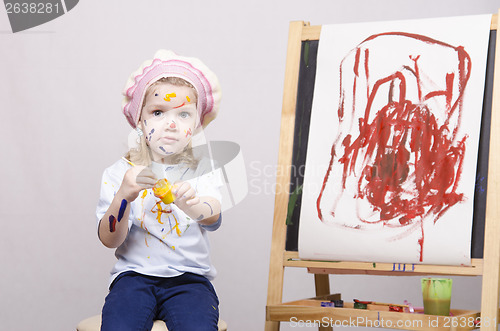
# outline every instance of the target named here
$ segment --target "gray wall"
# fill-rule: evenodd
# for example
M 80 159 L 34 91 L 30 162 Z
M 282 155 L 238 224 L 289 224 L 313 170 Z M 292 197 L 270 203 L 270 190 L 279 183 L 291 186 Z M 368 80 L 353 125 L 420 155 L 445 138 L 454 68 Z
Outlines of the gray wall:
M 210 140 L 232 140 L 241 145 L 248 173 L 249 194 L 243 202 L 225 213 L 223 227 L 211 236 L 213 258 L 220 274 L 214 283 L 220 297 L 222 317 L 227 321 L 231 330 L 263 330 L 264 323 L 274 198 L 274 189 L 288 26 L 291 20 L 309 21 L 312 25 L 492 13 L 496 13 L 500 4 L 498 0 L 418 0 L 301 1 L 297 0 L 257 1 L 161 1 L 85 0 L 61 18 L 24 32 L 12 34 L 5 10 L 0 10 L 0 130 L 1 134 L 0 191 L 0 260 L 2 265 L 0 288 L 0 328 L 4 330 L 72 330 L 81 319 L 99 313 L 107 291 L 108 273 L 114 262 L 113 251 L 106 248 L 97 240 L 94 213 L 102 171 L 125 152 L 129 127 L 120 111 L 122 88 L 128 76 L 144 60 L 160 48 L 170 48 L 181 54 L 200 57 L 218 74 L 224 93 L 221 114 L 205 131 Z M 405 298 L 421 306 L 419 277 L 398 277 L 333 276 L 332 291 L 342 293 L 345 298 L 364 298 L 400 302 Z M 480 278 L 455 278 L 452 307 L 480 309 Z M 286 271 L 285 300 L 314 296 L 313 277 L 300 269 Z

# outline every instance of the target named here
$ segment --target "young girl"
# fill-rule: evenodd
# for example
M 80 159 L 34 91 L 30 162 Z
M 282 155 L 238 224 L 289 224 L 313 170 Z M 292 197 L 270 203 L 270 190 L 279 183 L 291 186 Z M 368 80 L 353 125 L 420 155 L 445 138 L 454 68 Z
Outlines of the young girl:
M 179 56 L 169 51 L 161 50 L 155 54 L 154 59 L 146 62 L 130 77 L 124 91 L 123 111 L 130 125 L 138 131 L 139 147 L 130 150 L 125 157 L 105 170 L 102 180 L 100 197 L 96 212 L 98 221 L 98 234 L 101 241 L 106 247 L 117 248 L 115 254 L 118 260 L 111 273 L 110 289 L 102 311 L 102 330 L 150 330 L 155 319 L 164 320 L 170 331 L 217 330 L 218 316 L 218 298 L 209 280 L 213 279 L 216 272 L 210 261 L 207 231 L 215 231 L 221 224 L 220 183 L 213 174 L 210 159 L 196 159 L 191 150 L 191 138 L 216 117 L 220 101 L 220 88 L 216 76 L 202 63 L 196 59 Z M 162 200 L 154 195 L 152 188 L 161 177 L 167 179 L 173 186 L 174 202 Z

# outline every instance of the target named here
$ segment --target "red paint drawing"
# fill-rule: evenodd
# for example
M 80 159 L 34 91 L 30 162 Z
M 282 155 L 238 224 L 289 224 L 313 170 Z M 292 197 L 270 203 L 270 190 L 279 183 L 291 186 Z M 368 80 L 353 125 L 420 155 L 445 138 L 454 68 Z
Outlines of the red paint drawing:
M 457 47 L 421 35 L 398 32 L 390 32 L 370 36 L 349 53 L 341 62 L 339 70 L 341 86 L 338 110 L 339 132 L 331 148 L 331 157 L 317 201 L 316 209 L 320 220 L 361 231 L 372 224 L 378 224 L 384 227 L 403 228 L 403 233 L 420 232 L 418 246 L 421 261 L 423 260 L 424 222 L 439 222 L 442 215 L 455 205 L 465 201 L 465 195 L 457 189 L 460 181 L 468 136 L 460 131 L 463 99 L 471 68 L 471 58 L 462 46 Z M 357 219 L 347 223 L 334 217 L 344 198 L 355 199 Z M 398 45 L 392 49 L 386 45 Z

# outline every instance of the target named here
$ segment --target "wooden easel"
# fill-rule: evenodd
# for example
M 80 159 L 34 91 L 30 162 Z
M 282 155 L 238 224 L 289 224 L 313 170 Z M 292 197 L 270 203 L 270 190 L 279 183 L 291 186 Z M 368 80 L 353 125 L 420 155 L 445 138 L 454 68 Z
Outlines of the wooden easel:
M 357 309 L 321 307 L 319 300 L 335 296 L 328 296 L 330 292 L 328 274 L 358 274 L 399 276 L 406 274 L 394 269 L 394 264 L 380 263 L 340 262 L 333 262 L 301 260 L 297 252 L 285 250 L 287 208 L 290 194 L 284 190 L 276 190 L 275 203 L 266 312 L 265 331 L 278 331 L 281 321 L 289 322 L 292 317 L 301 320 L 319 320 L 324 317 L 340 322 L 347 319 L 362 316 L 368 321 L 379 318 L 392 319 L 400 318 L 403 313 L 367 311 Z M 500 130 L 500 55 L 500 35 L 497 33 L 494 71 L 489 162 L 484 243 L 484 254 L 482 259 L 473 259 L 471 267 L 424 265 L 415 265 L 411 275 L 455 275 L 482 276 L 482 292 L 481 311 L 473 311 L 455 310 L 453 315 L 482 321 L 481 330 L 497 330 L 500 281 Z M 281 122 L 278 164 L 280 171 L 277 177 L 277 187 L 286 188 L 290 183 L 296 109 L 297 92 L 302 41 L 320 39 L 321 26 L 311 26 L 307 23 L 299 21 L 290 23 Z M 284 267 L 307 268 L 309 272 L 314 274 L 317 298 L 282 303 L 284 274 Z M 478 327 L 474 325 L 441 327 L 443 321 L 441 318 L 439 328 L 413 327 L 405 329 L 434 330 L 470 330 Z M 405 318 L 422 320 L 430 315 L 406 314 Z M 492 15 L 491 30 L 497 30 L 499 15 Z M 320 326 L 319 330 L 331 330 L 331 327 Z

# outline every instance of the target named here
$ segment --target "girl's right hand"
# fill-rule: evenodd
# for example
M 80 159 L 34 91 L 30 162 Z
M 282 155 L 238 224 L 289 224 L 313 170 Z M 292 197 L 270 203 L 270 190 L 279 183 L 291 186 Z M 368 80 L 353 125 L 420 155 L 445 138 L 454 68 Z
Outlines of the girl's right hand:
M 121 185 L 119 191 L 128 202 L 134 201 L 138 196 L 140 191 L 151 188 L 153 187 L 157 180 L 155 175 L 150 168 L 143 166 L 136 166 L 129 169 L 125 174 Z

